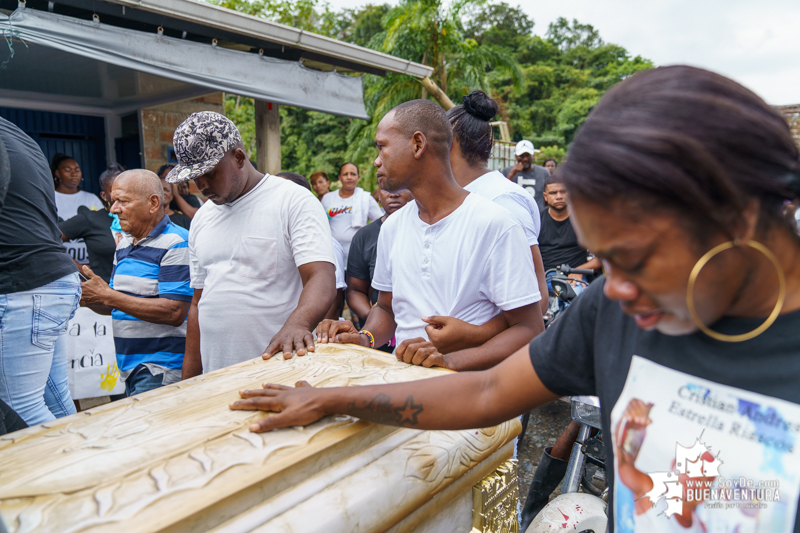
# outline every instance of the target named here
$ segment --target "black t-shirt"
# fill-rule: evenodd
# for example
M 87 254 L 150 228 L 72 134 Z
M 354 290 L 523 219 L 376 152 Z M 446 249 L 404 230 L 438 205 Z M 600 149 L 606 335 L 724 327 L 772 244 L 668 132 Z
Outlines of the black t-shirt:
M 348 276 L 371 282 L 373 278 L 377 255 L 377 243 L 382 220 L 378 219 L 364 227 L 359 229 L 354 235 L 350 247 L 346 272 Z M 379 291 L 373 289 L 372 294 L 372 303 L 376 304 Z
M 632 511 L 634 493 L 625 482 L 612 485 L 610 495 L 618 499 L 608 506 L 616 512 L 619 531 L 632 530 L 619 524 L 641 522 L 635 531 L 673 531 L 659 514 L 669 503 L 664 494 L 676 477 L 666 473 L 681 468 L 703 468 L 713 480 L 748 478 L 758 483 L 779 480 L 781 503 L 766 501 L 766 509 L 748 511 L 766 514 L 797 501 L 800 490 L 800 384 L 800 311 L 782 315 L 764 334 L 742 343 L 719 342 L 699 332 L 679 337 L 638 329 L 633 319 L 623 314 L 618 304 L 607 299 L 602 292 L 605 277 L 600 277 L 572 304 L 550 328 L 530 343 L 530 358 L 538 376 L 547 388 L 560 395 L 594 395 L 600 397 L 606 454 L 617 459 L 614 442 L 635 455 L 634 468 L 652 477 L 659 507 L 639 515 Z M 731 508 L 713 508 L 713 494 L 693 518 L 710 527 L 707 531 L 734 531 L 728 522 L 732 519 L 741 520 L 746 531 L 754 518 Z M 729 335 L 755 329 L 764 319 L 721 319 L 712 329 Z M 643 429 L 629 424 L 623 414 L 634 398 L 649 405 L 649 424 Z M 796 512 L 786 509 L 785 523 L 795 525 L 788 531 L 800 532 L 800 522 L 795 521 Z M 681 461 L 679 446 L 695 449 Z M 607 461 L 607 477 L 613 484 L 615 472 Z M 771 522 L 763 531 L 784 531 Z M 763 527 L 767 514 L 757 516 Z
M 186 215 L 180 212 L 173 212 L 173 214 L 169 215 L 170 221 L 183 228 L 188 230 L 190 229 L 191 219 Z
M 65 221 L 59 222 L 59 227 L 66 237 L 71 240 L 80 238 L 84 239 L 89 257 L 89 262 L 91 270 L 107 282 L 109 282 L 113 267 L 113 263 L 116 246 L 110 227 L 112 223 L 112 219 L 106 209 L 98 210 L 92 210 L 85 206 L 80 206 L 77 210 L 77 215 Z
M 202 205 L 202 203 L 195 195 L 191 194 L 181 194 L 181 197 L 191 206 L 199 209 Z M 175 199 L 173 199 L 170 204 L 170 209 L 174 211 L 179 211 L 180 209 Z M 188 225 L 186 228 L 188 229 Z
M 0 118 L 0 136 L 8 153 L 10 172 L 10 183 L 0 218 L 0 294 L 30 290 L 56 280 L 77 270 L 62 243 L 57 221 L 53 179 L 46 159 L 39 146 L 19 128 L 7 120 Z
M 556 221 L 550 216 L 549 209 L 543 212 L 539 240 L 539 247 L 542 257 L 544 269 L 548 270 L 567 263 L 571 267 L 577 267 L 587 262 L 587 250 L 579 245 L 577 237 L 568 218 L 563 221 Z

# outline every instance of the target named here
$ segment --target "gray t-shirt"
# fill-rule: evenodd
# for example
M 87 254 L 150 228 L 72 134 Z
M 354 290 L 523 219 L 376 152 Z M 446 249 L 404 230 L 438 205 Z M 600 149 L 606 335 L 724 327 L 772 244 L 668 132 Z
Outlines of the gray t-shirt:
M 543 196 L 545 181 L 550 174 L 546 168 L 534 164 L 531 169 L 526 172 L 522 171 L 516 174 L 513 181 L 527 190 L 533 196 L 537 203 L 540 213 L 544 211 L 545 206 Z M 508 166 L 501 171 L 504 176 L 508 177 L 510 170 L 514 167 Z
M 800 493 L 800 445 L 797 441 L 800 430 L 800 310 L 782 315 L 766 332 L 752 340 L 736 343 L 719 342 L 699 332 L 676 337 L 638 328 L 633 319 L 622 312 L 619 305 L 603 295 L 604 276 L 599 278 L 572 304 L 552 326 L 530 343 L 530 356 L 537 375 L 548 389 L 562 396 L 593 395 L 600 397 L 606 456 L 607 478 L 610 482 L 609 531 L 668 531 L 672 519 L 660 514 L 682 487 L 669 487 L 678 472 L 689 478 L 685 483 L 746 479 L 753 479 L 756 486 L 780 486 L 780 502 L 769 501 L 765 494 L 758 496 L 766 507 L 751 510 L 741 501 L 747 513 L 734 509 L 717 506 L 713 494 L 691 514 L 694 521 L 707 527 L 706 531 L 737 531 L 736 526 L 749 531 L 754 519 L 771 525 L 763 530 L 800 532 L 794 505 Z M 638 513 L 633 502 L 639 495 L 630 486 L 630 469 L 621 474 L 616 468 L 620 448 L 634 458 L 633 468 L 652 477 L 656 508 Z M 756 328 L 764 319 L 723 319 L 710 327 L 723 334 L 739 334 Z M 638 428 L 625 413 L 637 401 L 647 406 L 649 424 Z M 688 463 L 680 460 L 685 451 Z M 665 487 L 656 486 L 656 482 L 666 482 Z

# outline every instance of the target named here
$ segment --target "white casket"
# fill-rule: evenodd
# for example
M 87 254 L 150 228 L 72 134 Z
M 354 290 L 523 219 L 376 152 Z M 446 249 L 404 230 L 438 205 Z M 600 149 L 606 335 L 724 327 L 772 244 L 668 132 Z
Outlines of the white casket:
M 285 360 L 279 356 L 265 362 L 260 358 L 0 438 L 0 512 L 10 532 L 291 532 L 295 533 L 410 532 L 516 532 L 516 472 L 510 460 L 520 425 L 516 419 L 491 428 L 460 431 L 425 431 L 390 427 L 346 417 L 328 417 L 305 428 L 289 428 L 262 434 L 251 434 L 247 428 L 252 420 L 269 414 L 228 410 L 240 390 L 258 388 L 264 381 L 291 385 L 302 378 L 317 386 L 350 386 L 408 381 L 444 375 L 447 370 L 416 367 L 397 362 L 392 355 L 349 345 L 319 345 L 313 355 Z

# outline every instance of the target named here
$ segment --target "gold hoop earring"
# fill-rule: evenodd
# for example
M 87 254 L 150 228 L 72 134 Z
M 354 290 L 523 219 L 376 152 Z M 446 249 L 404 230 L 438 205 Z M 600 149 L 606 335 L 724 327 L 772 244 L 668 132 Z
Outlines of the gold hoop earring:
M 743 243 L 748 246 L 759 251 L 771 261 L 777 272 L 779 283 L 779 294 L 775 307 L 764 323 L 757 328 L 747 333 L 736 335 L 730 335 L 722 334 L 712 330 L 703 323 L 695 308 L 693 294 L 697 279 L 702 268 L 715 256 L 723 251 L 740 246 L 742 243 L 737 240 L 723 243 L 713 248 L 701 257 L 692 269 L 688 282 L 686 299 L 688 308 L 693 321 L 703 333 L 716 340 L 723 342 L 743 342 L 754 338 L 766 331 L 775 321 L 781 312 L 786 296 L 786 282 L 784 272 L 775 255 L 764 245 L 756 241 L 751 240 Z

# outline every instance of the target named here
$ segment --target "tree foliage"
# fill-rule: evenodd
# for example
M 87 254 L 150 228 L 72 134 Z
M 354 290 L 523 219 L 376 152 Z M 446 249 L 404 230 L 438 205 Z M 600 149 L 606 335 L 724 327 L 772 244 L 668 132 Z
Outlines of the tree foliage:
M 542 149 L 539 158 L 553 157 L 560 161 L 580 125 L 605 92 L 616 83 L 641 70 L 654 67 L 649 60 L 631 54 L 621 46 L 605 42 L 593 26 L 561 18 L 550 24 L 544 37 L 533 34 L 534 22 L 521 8 L 484 0 L 401 0 L 393 7 L 387 4 L 371 4 L 334 13 L 323 0 L 207 0 L 215 4 L 252 15 L 360 45 L 433 67 L 432 79 L 457 103 L 473 89 L 483 89 L 500 103 L 502 119 L 508 122 L 514 140 L 529 139 Z M 306 175 L 322 169 L 334 178 L 341 162 L 354 161 L 362 171 L 362 186 L 374 190 L 374 133 L 380 118 L 400 102 L 428 96 L 418 81 L 407 75 L 389 73 L 384 77 L 364 74 L 364 101 L 372 121 L 357 120 L 281 106 L 282 167 Z M 254 157 L 253 100 L 226 94 L 225 111 L 240 128 L 246 145 Z

